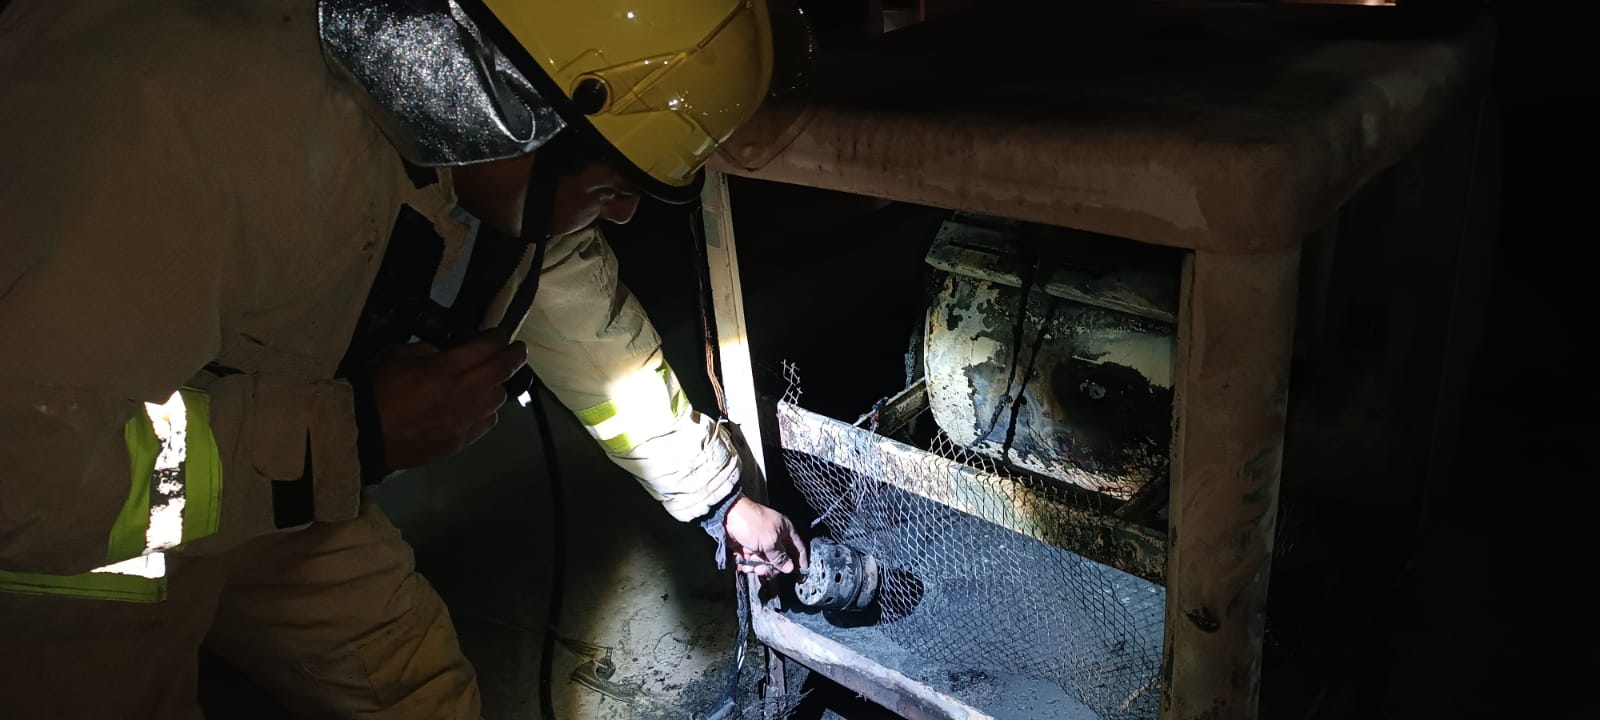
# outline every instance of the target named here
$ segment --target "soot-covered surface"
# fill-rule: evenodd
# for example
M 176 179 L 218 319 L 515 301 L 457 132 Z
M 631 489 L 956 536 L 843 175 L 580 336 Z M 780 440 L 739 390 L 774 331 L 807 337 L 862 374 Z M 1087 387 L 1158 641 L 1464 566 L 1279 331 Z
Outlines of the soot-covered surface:
M 785 592 L 773 603 L 795 622 L 836 641 L 877 662 L 999 718 L 1154 718 L 1159 692 L 1157 685 L 1165 592 L 1160 586 L 891 486 L 858 478 L 847 509 L 836 509 L 827 522 L 835 538 L 878 558 L 883 575 L 876 612 L 865 614 L 823 614 L 803 609 Z M 799 462 L 831 467 L 813 458 Z
M 812 631 L 845 645 L 876 662 L 1000 720 L 1034 720 L 1046 718 L 1065 720 L 1099 720 L 1097 715 L 1052 682 L 1011 673 L 969 668 L 957 668 L 934 662 L 905 648 L 874 626 L 847 627 L 832 624 L 818 612 L 785 612 L 786 617 Z

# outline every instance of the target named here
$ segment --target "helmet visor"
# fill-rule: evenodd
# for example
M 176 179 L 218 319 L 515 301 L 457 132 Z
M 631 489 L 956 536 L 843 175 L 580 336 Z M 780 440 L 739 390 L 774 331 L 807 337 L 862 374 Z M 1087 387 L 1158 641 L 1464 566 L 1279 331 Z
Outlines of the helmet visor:
M 600 82 L 604 88 L 604 105 L 587 116 L 597 132 L 638 168 L 657 181 L 672 186 L 689 186 L 712 153 L 754 114 L 769 91 L 773 70 L 772 37 L 765 3 L 739 3 L 696 44 L 670 52 L 577 74 L 574 87 Z
M 495 41 L 546 95 L 560 98 L 555 104 L 576 132 L 604 141 L 616 163 L 631 171 L 643 191 L 669 201 L 687 201 L 697 195 L 703 164 L 743 125 L 749 121 L 772 92 L 791 89 L 795 53 L 788 46 L 775 51 L 775 44 L 788 45 L 795 36 L 791 19 L 799 16 L 790 5 L 758 0 L 688 3 L 629 1 L 573 6 L 517 0 L 480 0 L 490 17 L 478 19 Z M 460 0 L 472 14 L 474 0 Z M 768 4 L 779 7 L 776 18 Z

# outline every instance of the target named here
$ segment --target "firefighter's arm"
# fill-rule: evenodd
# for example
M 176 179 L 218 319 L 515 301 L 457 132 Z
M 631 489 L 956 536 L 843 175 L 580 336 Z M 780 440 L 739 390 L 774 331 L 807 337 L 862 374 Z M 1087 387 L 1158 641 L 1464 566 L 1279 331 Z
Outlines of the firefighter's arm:
M 805 566 L 805 549 L 788 518 L 739 494 L 740 457 L 726 428 L 692 408 L 663 354 L 659 337 L 639 303 L 619 281 L 616 259 L 597 227 L 554 239 L 547 253 L 539 293 L 518 334 L 527 343 L 530 364 L 559 399 L 572 411 L 614 462 L 634 476 L 678 521 L 698 521 L 718 543 L 718 563 L 725 557 L 724 542 L 745 557 L 769 561 L 783 569 Z
M 737 489 L 740 457 L 722 427 L 690 406 L 662 352 L 660 339 L 641 306 L 619 280 L 615 256 L 597 229 L 591 228 L 550 240 L 537 296 L 517 335 L 527 344 L 530 365 L 561 402 L 571 410 L 614 462 L 635 477 L 679 521 L 691 521 L 706 516 Z

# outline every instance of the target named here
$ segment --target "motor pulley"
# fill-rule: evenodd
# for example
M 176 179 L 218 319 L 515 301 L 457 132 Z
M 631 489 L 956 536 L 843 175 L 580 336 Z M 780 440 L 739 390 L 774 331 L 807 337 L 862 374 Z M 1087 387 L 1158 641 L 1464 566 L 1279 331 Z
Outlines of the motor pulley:
M 818 537 L 811 540 L 809 547 L 810 565 L 795 586 L 795 596 L 802 604 L 816 609 L 858 612 L 867 610 L 877 598 L 880 576 L 878 563 L 872 556 L 826 538 Z

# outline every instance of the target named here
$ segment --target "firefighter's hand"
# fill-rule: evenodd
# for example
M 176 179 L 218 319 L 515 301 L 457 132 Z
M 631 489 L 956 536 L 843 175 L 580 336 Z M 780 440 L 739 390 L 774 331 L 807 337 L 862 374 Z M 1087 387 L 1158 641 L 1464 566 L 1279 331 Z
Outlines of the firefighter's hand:
M 753 573 L 761 577 L 770 577 L 777 574 L 790 572 L 808 565 L 807 550 L 792 522 L 781 513 L 745 497 L 740 497 L 727 512 L 725 522 L 726 536 L 735 555 L 740 561 L 755 561 L 754 563 L 740 562 L 739 571 Z
M 498 411 L 507 398 L 504 383 L 527 362 L 526 346 L 521 342 L 511 342 L 504 331 L 490 330 L 452 349 L 440 350 L 426 343 L 409 344 L 389 356 L 374 369 L 371 376 L 372 391 L 382 428 L 387 469 L 391 471 L 420 466 L 455 453 L 484 436 L 497 423 Z

